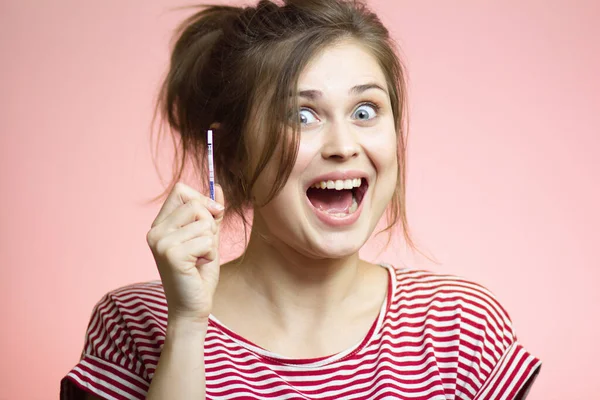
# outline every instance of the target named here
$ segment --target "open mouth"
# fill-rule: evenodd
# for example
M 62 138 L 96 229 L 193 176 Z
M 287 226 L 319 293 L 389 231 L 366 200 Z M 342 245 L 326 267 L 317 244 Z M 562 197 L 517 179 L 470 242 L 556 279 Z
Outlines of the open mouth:
M 315 209 L 336 217 L 343 217 L 354 213 L 360 205 L 365 195 L 368 188 L 368 183 L 366 179 L 362 178 L 353 178 L 355 179 L 334 180 L 315 182 L 306 192 L 308 199 Z

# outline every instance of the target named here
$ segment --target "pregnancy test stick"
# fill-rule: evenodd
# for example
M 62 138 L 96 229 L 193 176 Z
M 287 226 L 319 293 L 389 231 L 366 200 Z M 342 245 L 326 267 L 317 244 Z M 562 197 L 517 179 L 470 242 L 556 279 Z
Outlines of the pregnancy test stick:
M 210 197 L 213 201 L 215 200 L 214 181 L 214 172 L 213 149 L 213 134 L 212 130 L 208 130 L 207 134 L 208 152 L 208 159 L 209 179 L 209 183 Z

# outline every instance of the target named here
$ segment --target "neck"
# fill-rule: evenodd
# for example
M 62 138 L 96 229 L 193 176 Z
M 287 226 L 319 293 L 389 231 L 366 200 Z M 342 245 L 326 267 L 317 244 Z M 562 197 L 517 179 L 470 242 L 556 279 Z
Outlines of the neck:
M 304 320 L 311 323 L 316 323 L 343 309 L 345 305 L 352 304 L 364 269 L 357 253 L 341 258 L 332 259 L 312 257 L 299 252 L 275 238 L 266 238 L 260 234 L 260 223 L 255 219 L 250 239 L 244 255 L 238 259 L 237 276 L 242 279 L 246 292 L 255 297 L 264 309 L 284 326 Z

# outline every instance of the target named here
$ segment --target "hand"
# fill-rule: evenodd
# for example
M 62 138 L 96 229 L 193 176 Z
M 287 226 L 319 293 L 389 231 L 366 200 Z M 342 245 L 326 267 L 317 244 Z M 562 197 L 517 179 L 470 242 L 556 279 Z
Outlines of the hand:
M 169 320 L 178 319 L 207 323 L 212 307 L 214 293 L 219 277 L 220 266 L 218 250 L 219 246 L 219 231 L 224 212 L 224 198 L 222 189 L 219 185 L 215 185 L 215 202 L 183 183 L 177 183 L 163 205 L 147 234 L 147 242 L 151 250 L 158 268 L 167 300 Z

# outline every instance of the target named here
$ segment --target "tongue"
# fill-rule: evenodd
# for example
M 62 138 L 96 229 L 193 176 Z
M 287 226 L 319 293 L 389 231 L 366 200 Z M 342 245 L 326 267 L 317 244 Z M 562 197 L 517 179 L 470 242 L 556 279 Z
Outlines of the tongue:
M 312 188 L 307 191 L 308 198 L 315 208 L 330 213 L 347 213 L 352 203 L 352 190 L 346 190 L 316 189 Z

